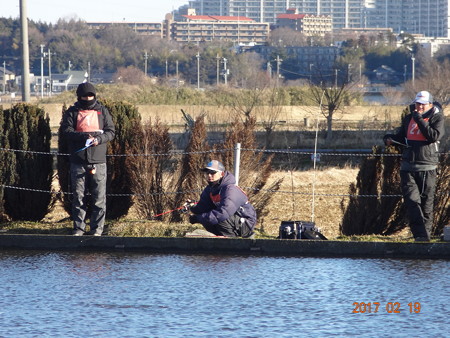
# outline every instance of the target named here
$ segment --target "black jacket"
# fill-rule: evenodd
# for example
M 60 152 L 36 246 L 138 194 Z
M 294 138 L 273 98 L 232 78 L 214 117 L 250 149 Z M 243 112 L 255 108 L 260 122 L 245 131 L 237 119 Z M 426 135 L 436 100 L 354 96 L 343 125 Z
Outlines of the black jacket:
M 402 160 L 407 166 L 401 166 L 419 170 L 422 166 L 437 166 L 439 159 L 439 142 L 445 134 L 444 116 L 443 111 L 439 104 L 435 103 L 431 109 L 423 114 L 421 114 L 415 111 L 415 105 L 413 104 L 408 107 L 408 113 L 403 120 L 401 126 L 395 134 L 388 134 L 383 137 L 384 141 L 389 138 L 395 141 L 407 145 L 403 147 Z M 412 135 L 408 135 L 408 131 L 411 120 L 417 124 L 418 129 L 423 136 L 423 140 L 418 140 Z
M 111 115 L 107 109 L 97 101 L 87 109 L 97 111 L 98 122 L 99 130 L 104 132 L 80 132 L 76 130 L 77 124 L 78 113 L 83 110 L 77 102 L 64 113 L 61 125 L 61 129 L 68 142 L 70 157 L 70 161 L 75 163 L 84 164 L 106 163 L 107 142 L 113 140 L 115 136 L 115 127 Z M 88 148 L 82 151 L 77 151 L 84 147 L 89 135 L 95 137 L 99 140 L 99 144 Z

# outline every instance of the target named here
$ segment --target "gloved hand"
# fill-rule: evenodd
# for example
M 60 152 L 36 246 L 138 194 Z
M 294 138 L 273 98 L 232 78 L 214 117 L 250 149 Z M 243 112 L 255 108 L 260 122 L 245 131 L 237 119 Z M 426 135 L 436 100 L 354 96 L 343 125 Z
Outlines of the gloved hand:
M 197 218 L 195 214 L 193 214 L 189 216 L 189 220 L 190 224 L 194 224 L 199 222 L 198 221 Z
M 196 202 L 193 200 L 188 199 L 183 205 L 183 208 L 181 210 L 182 213 L 186 213 L 189 212 L 192 207 L 195 206 Z

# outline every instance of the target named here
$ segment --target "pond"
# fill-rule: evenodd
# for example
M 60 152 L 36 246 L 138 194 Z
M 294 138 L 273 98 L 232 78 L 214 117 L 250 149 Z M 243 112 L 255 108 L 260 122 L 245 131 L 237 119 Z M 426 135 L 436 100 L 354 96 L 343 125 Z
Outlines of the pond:
M 450 262 L 445 260 L 425 260 L 273 257 L 123 253 L 19 251 L 0 251 L 0 280 L 2 287 L 0 302 L 0 337 L 274 337 L 318 337 L 359 335 L 367 337 L 390 336 L 414 336 L 445 337 L 449 330 L 448 320 L 450 293 L 448 287 Z

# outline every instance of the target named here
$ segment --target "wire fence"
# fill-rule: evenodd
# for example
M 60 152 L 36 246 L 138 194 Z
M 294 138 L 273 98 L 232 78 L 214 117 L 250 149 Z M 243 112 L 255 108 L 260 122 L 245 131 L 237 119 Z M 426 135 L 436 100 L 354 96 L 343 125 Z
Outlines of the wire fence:
M 357 152 L 352 153 L 328 152 L 319 152 L 299 150 L 260 149 L 245 148 L 241 148 L 240 151 L 247 151 L 255 153 L 280 154 L 289 155 L 301 155 L 313 157 L 318 155 L 334 157 L 332 156 L 365 157 L 400 157 L 402 154 L 382 153 L 372 154 Z M 271 192 L 280 194 L 303 195 L 307 196 L 311 195 L 327 197 L 353 197 L 370 198 L 393 197 L 402 197 L 402 195 L 381 195 L 377 194 L 367 195 L 343 194 L 303 192 L 263 189 L 257 189 L 250 187 L 241 187 L 242 189 L 266 192 Z M 232 152 L 236 149 L 219 149 L 221 150 L 198 151 L 194 152 L 174 151 L 169 153 L 131 154 L 109 154 L 108 157 L 147 157 L 172 156 L 182 156 L 192 154 L 221 153 Z M 0 187 L 7 189 L 25 190 L 26 191 L 59 195 L 69 195 L 73 193 L 68 191 L 58 190 L 52 190 L 50 191 L 12 185 L 6 185 L 2 184 Z M 117 197 L 124 196 L 142 196 L 165 195 L 177 194 L 200 193 L 202 190 L 191 190 L 189 191 L 170 191 L 142 194 L 107 194 L 107 196 L 113 196 Z M 44 152 L 4 148 L 0 148 L 0 151 L 6 152 L 25 153 L 47 156 L 70 156 L 70 154 L 52 151 L 48 152 Z M 450 152 L 441 152 L 440 155 L 446 155 Z

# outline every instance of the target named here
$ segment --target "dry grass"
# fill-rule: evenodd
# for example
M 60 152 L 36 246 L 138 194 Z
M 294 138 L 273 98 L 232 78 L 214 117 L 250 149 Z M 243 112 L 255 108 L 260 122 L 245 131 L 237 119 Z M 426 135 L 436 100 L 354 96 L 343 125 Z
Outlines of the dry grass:
M 311 221 L 313 216 L 313 198 L 312 194 L 314 181 L 315 183 L 314 223 L 329 240 L 341 239 L 348 240 L 360 240 L 381 241 L 388 240 L 401 241 L 410 240 L 410 234 L 408 228 L 394 236 L 385 237 L 381 236 L 363 236 L 348 238 L 340 238 L 339 227 L 343 215 L 340 206 L 341 201 L 348 193 L 348 187 L 350 183 L 355 181 L 359 169 L 351 168 L 338 169 L 334 168 L 315 171 L 273 172 L 270 181 L 285 177 L 280 190 L 267 207 L 269 211 L 268 215 L 259 221 L 257 225 L 257 237 L 267 238 L 276 238 L 281 222 L 294 220 Z M 183 236 L 187 232 L 202 227 L 198 225 L 189 225 L 186 215 L 181 223 L 165 223 L 142 219 L 136 210 L 132 209 L 127 217 L 116 221 L 107 221 L 108 234 L 114 236 L 163 236 L 172 237 Z M 26 222 L 3 223 L 1 227 L 3 232 L 7 231 L 11 233 L 35 233 L 70 234 L 72 226 L 67 214 L 58 202 L 54 209 L 45 219 L 38 223 Z
M 311 221 L 312 213 L 312 192 L 314 179 L 316 181 L 315 188 L 316 195 L 314 211 L 316 224 L 327 238 L 332 239 L 339 236 L 339 226 L 342 216 L 340 208 L 341 196 L 331 196 L 327 194 L 347 195 L 349 184 L 354 181 L 357 174 L 357 169 L 348 168 L 344 169 L 331 168 L 326 170 L 316 171 L 275 172 L 271 176 L 270 181 L 285 177 L 281 187 L 268 207 L 269 213 L 264 219 L 260 219 L 257 226 L 259 230 L 264 229 L 265 234 L 276 238 L 281 221 L 298 220 Z M 138 213 L 132 209 L 127 217 L 110 223 L 110 234 L 122 236 L 173 236 L 180 235 L 197 227 L 190 225 L 186 222 L 170 224 L 165 224 L 158 222 L 141 219 Z M 15 223 L 3 224 L 3 228 L 13 232 L 52 233 L 70 233 L 71 225 L 68 215 L 58 202 L 53 210 L 41 223 Z M 58 189 L 57 182 L 53 188 Z

